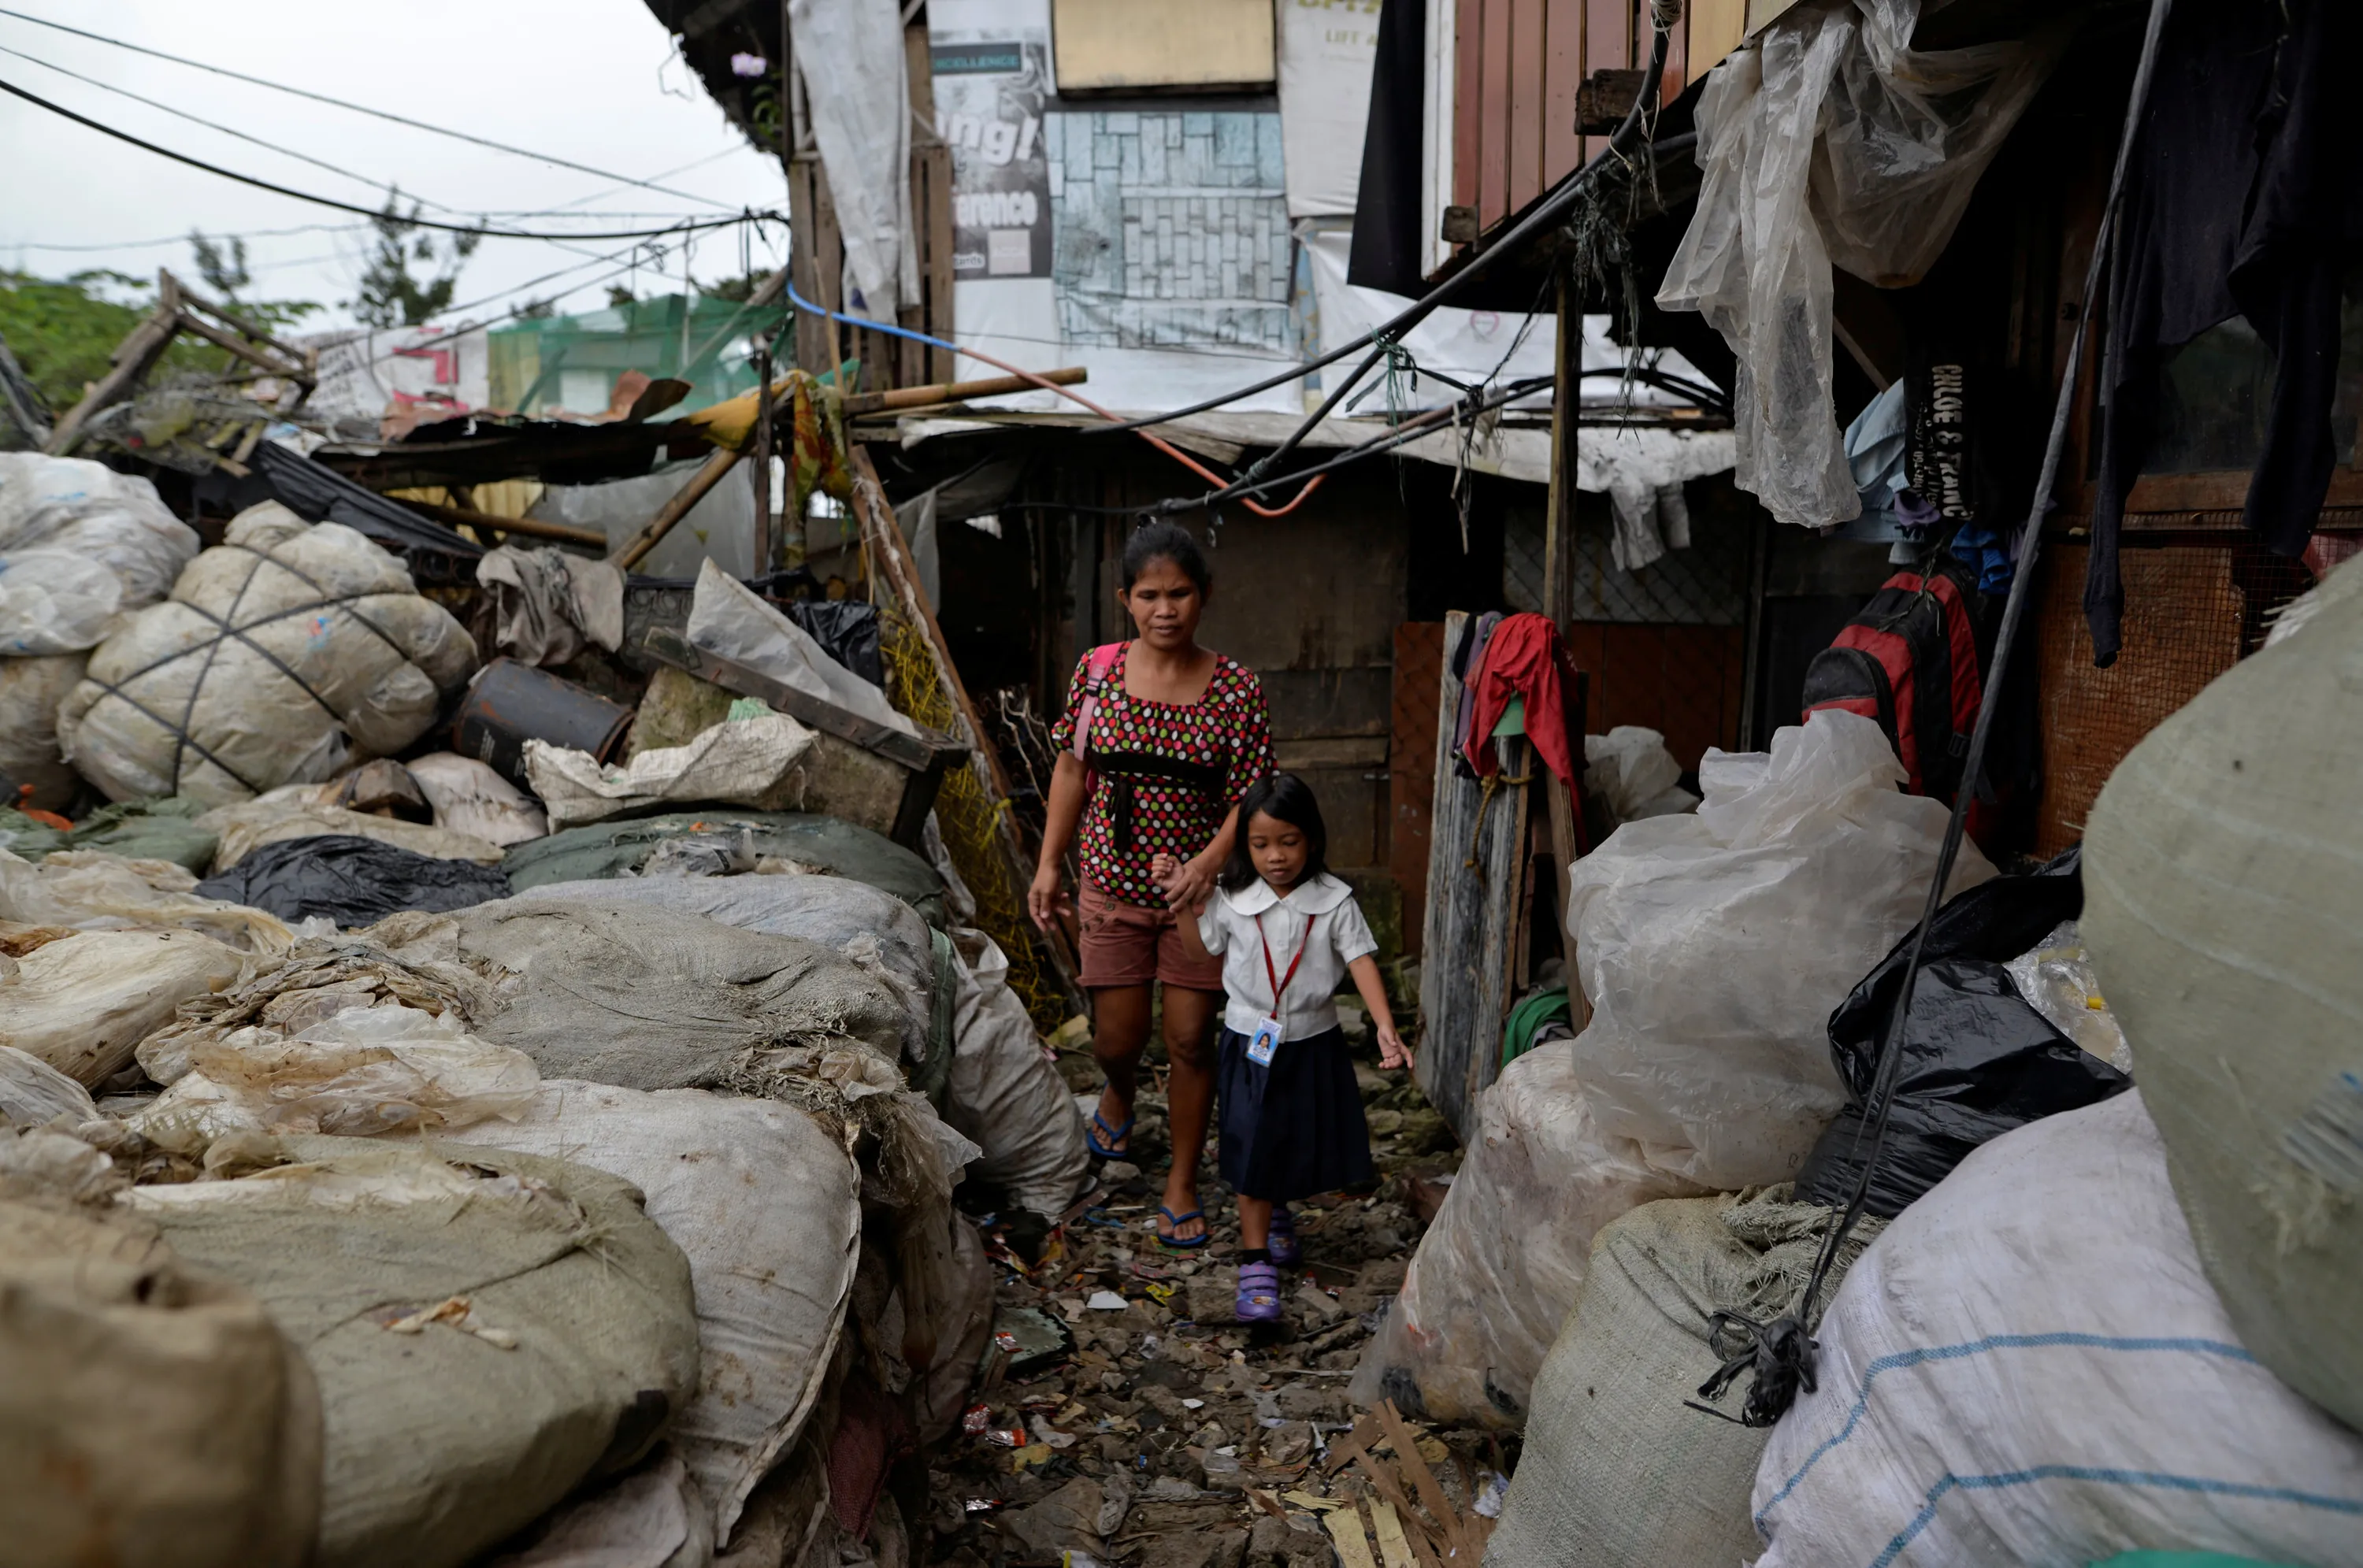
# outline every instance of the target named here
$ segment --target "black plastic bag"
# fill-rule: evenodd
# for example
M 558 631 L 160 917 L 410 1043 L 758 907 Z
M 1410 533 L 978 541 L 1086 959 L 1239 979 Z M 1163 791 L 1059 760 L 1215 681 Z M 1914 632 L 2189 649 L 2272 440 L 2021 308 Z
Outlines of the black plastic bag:
M 2081 913 L 2080 849 L 2069 849 L 2031 876 L 1998 878 L 1955 898 L 1940 910 L 1932 927 L 1894 1085 L 1884 1145 L 1867 1192 L 1866 1213 L 1892 1218 L 1939 1181 L 1982 1143 L 2031 1121 L 2096 1103 L 2131 1088 L 2132 1079 L 2061 1033 L 2017 993 L 2003 965 L 2038 944 L 2058 924 Z M 1796 1200 L 1842 1209 L 1849 1200 L 1871 1145 L 1864 1111 L 1914 937 L 1908 933 L 1832 1015 L 1829 1030 L 1836 1065 L 1853 1099 L 1816 1143 L 1798 1176 Z
M 325 915 L 341 928 L 364 926 L 404 910 L 442 913 L 511 896 L 511 887 L 502 868 L 464 860 L 433 857 L 357 835 L 327 834 L 277 841 L 256 848 L 227 871 L 197 884 L 198 895 L 259 908 L 291 922 Z

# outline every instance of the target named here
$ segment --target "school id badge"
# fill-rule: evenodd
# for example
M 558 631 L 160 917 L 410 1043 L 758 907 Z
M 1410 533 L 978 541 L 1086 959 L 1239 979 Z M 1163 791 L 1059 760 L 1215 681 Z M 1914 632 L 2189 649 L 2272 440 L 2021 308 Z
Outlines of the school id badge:
M 1283 1026 L 1279 1018 L 1268 1015 L 1258 1020 L 1246 1052 L 1248 1060 L 1256 1065 L 1269 1066 L 1283 1034 Z

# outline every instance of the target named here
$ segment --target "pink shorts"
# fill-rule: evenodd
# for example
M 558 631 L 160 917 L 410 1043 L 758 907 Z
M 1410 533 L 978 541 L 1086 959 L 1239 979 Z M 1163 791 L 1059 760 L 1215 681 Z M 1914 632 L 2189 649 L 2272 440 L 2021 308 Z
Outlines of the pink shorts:
M 1130 987 L 1159 980 L 1169 985 L 1217 993 L 1223 990 L 1222 962 L 1217 958 L 1196 959 L 1184 946 L 1175 914 L 1169 910 L 1146 908 L 1117 900 L 1087 880 L 1081 889 L 1079 953 L 1082 985 L 1088 989 Z

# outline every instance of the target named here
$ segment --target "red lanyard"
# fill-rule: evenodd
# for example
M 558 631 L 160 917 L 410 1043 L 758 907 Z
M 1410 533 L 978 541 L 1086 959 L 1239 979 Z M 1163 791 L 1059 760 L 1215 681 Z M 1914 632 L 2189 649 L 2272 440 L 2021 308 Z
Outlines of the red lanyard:
M 1284 977 L 1276 975 L 1269 944 L 1262 924 L 1262 917 L 1259 912 L 1255 918 L 1272 996 L 1272 1016 L 1279 1017 L 1281 1010 L 1281 999 L 1286 988 L 1292 980 L 1309 944 L 1314 922 L 1318 915 L 1308 915 L 1304 932 L 1298 949 Z

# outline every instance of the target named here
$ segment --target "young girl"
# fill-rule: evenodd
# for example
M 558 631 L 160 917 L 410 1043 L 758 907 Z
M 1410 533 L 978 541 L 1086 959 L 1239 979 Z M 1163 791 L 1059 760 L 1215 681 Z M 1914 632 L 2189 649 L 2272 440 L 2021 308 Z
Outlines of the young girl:
M 1348 887 L 1326 870 L 1326 828 L 1313 791 L 1293 774 L 1273 773 L 1251 787 L 1240 801 L 1236 845 L 1196 920 L 1180 922 L 1185 946 L 1222 959 L 1226 1000 L 1217 1071 L 1221 1174 L 1238 1195 L 1241 1249 L 1236 1309 L 1241 1321 L 1270 1321 L 1281 1317 L 1278 1266 L 1292 1264 L 1300 1254 L 1288 1201 L 1370 1181 L 1375 1177 L 1359 1087 L 1332 999 L 1341 976 L 1349 975 L 1375 1025 L 1384 1067 L 1403 1068 L 1412 1059 L 1396 1031 L 1375 959 L 1376 943 Z M 1160 878 L 1179 868 L 1159 861 Z

